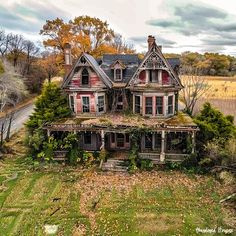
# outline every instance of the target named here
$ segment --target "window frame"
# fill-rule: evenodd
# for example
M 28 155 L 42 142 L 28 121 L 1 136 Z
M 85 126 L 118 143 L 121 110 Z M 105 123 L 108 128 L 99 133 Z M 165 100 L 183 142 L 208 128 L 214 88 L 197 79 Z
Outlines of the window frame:
M 84 138 L 84 144 L 87 145 L 91 145 L 92 143 L 92 133 L 90 132 L 85 132 L 83 136 Z M 87 139 L 88 137 L 89 141 Z
M 73 113 L 77 112 L 75 110 L 75 99 L 74 95 L 69 95 L 69 105 Z
M 153 97 L 149 96 L 148 96 L 146 97 L 145 98 L 145 115 L 152 115 L 153 113 Z M 152 99 L 150 100 L 151 102 L 151 106 L 149 103 L 147 107 L 147 99 Z M 149 108 L 150 109 L 151 107 L 151 112 L 149 113 L 147 113 L 147 109 Z
M 155 103 L 156 107 L 156 115 L 159 116 L 165 115 L 164 114 L 164 97 L 162 96 L 157 96 L 155 97 L 156 101 L 156 105 Z M 161 104 L 158 104 L 158 100 L 160 97 L 161 100 Z M 158 112 L 158 108 L 161 108 L 161 113 Z
M 97 109 L 98 113 L 102 113 L 105 112 L 105 96 L 103 95 L 98 95 L 97 100 Z M 99 104 L 101 101 L 98 100 L 101 99 L 102 97 L 102 104 L 103 105 Z M 99 109 L 103 108 L 102 109 L 102 110 Z
M 90 113 L 90 96 L 83 96 L 81 97 L 82 103 L 82 113 Z M 85 106 L 84 102 L 84 98 L 88 98 L 88 105 L 87 103 L 88 109 L 87 107 L 88 111 L 84 111 L 84 106 Z
M 170 115 L 174 113 L 174 100 L 173 102 L 174 98 L 174 95 L 169 95 L 167 101 L 167 114 Z M 171 97 L 173 99 L 170 100 Z M 170 102 L 171 101 L 171 104 Z
M 117 68 L 115 69 L 114 70 L 114 80 L 117 81 L 122 81 L 123 76 L 122 73 L 122 69 L 121 68 Z M 118 72 L 120 73 L 117 73 Z M 118 75 L 120 76 L 117 76 Z
M 141 114 L 141 96 L 139 95 L 135 95 L 134 98 L 134 113 Z M 139 104 L 136 103 L 136 98 L 140 99 L 139 100 Z M 138 113 L 137 111 L 137 107 L 139 111 Z
M 90 81 L 89 78 L 90 78 L 88 69 L 87 68 L 83 68 L 81 74 L 81 86 L 88 87 L 90 85 Z M 87 83 L 84 83 L 83 80 L 85 79 L 84 76 L 86 76 Z M 84 71 L 86 71 L 86 75 L 83 75 Z
M 145 137 L 144 140 L 144 145 L 145 149 L 152 149 L 153 143 L 153 135 L 150 133 L 146 133 L 144 137 Z M 150 139 L 150 140 L 147 139 L 151 138 Z M 147 145 L 148 144 L 150 145 Z

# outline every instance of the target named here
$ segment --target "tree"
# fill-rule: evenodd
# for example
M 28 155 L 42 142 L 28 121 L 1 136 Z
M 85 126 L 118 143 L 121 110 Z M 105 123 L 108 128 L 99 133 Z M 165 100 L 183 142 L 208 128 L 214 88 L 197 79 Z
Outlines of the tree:
M 30 154 L 33 158 L 40 157 L 40 155 L 45 155 L 47 152 L 46 156 L 50 155 L 48 152 L 49 150 L 51 154 L 52 148 L 53 143 L 49 140 L 53 141 L 47 135 L 43 129 L 43 125 L 48 122 L 52 122 L 58 119 L 62 118 L 69 117 L 71 113 L 66 96 L 62 92 L 61 88 L 56 85 L 57 84 L 51 83 L 45 83 L 43 88 L 42 93 L 38 98 L 35 104 L 35 109 L 33 113 L 26 124 L 26 126 L 29 132 L 27 143 L 28 143 Z
M 200 132 L 198 132 L 197 137 L 198 141 L 201 145 L 199 146 L 202 146 L 208 142 L 213 140 L 215 139 L 220 140 L 222 144 L 225 144 L 230 138 L 235 137 L 236 133 L 236 128 L 233 123 L 233 119 L 234 120 L 232 116 L 225 116 L 218 110 L 212 107 L 210 103 L 204 103 L 203 108 L 200 112 L 200 114 L 196 116 L 195 121 L 199 127 L 200 128 Z
M 29 74 L 30 70 L 30 67 L 33 61 L 33 59 L 37 54 L 39 52 L 39 48 L 35 45 L 35 43 L 29 40 L 25 40 L 24 43 L 24 51 L 26 55 L 26 60 L 23 72 L 23 75 L 28 74 Z
M 205 77 L 199 75 L 199 71 L 189 66 L 182 66 L 181 71 L 181 81 L 184 86 L 185 87 L 181 90 L 180 97 L 180 98 L 183 102 L 185 106 L 185 112 L 192 116 L 196 104 L 200 97 L 207 94 L 206 93 L 210 87 Z
M 9 47 L 9 43 L 11 38 L 11 35 L 9 34 L 6 35 L 4 30 L 0 30 L 0 52 L 2 57 L 4 57 L 7 52 Z
M 28 122 L 26 124 L 27 127 L 31 133 L 36 129 L 41 128 L 47 122 L 51 122 L 57 119 L 58 119 L 70 116 L 71 112 L 70 108 L 69 107 L 66 95 L 64 95 L 60 87 L 53 83 L 46 83 L 43 88 L 42 93 L 38 98 L 35 104 L 35 108 L 33 113 L 30 117 Z
M 9 57 L 12 58 L 13 62 L 13 66 L 15 67 L 17 66 L 19 57 L 21 56 L 25 48 L 25 41 L 22 35 L 17 35 L 19 34 L 14 35 L 13 34 L 9 35 L 10 39 L 9 44 Z
M 98 57 L 105 53 L 110 53 L 135 52 L 130 45 L 124 41 L 120 35 L 113 33 L 115 32 L 111 29 L 106 21 L 103 21 L 98 18 L 86 16 L 80 16 L 73 19 L 75 20 L 71 20 L 67 23 L 61 19 L 57 18 L 54 20 L 47 20 L 40 33 L 42 35 L 47 37 L 43 42 L 46 47 L 50 47 L 59 52 L 58 56 L 63 53 L 64 49 L 64 45 L 69 42 L 72 47 L 72 57 L 77 58 L 81 52 L 86 52 L 96 57 Z
M 37 62 L 38 65 L 42 68 L 45 73 L 47 79 L 50 84 L 52 77 L 56 76 L 59 72 L 59 68 L 57 60 L 57 54 L 55 53 L 51 53 L 47 51 L 46 50 L 43 54 L 42 52 L 42 58 L 40 58 Z

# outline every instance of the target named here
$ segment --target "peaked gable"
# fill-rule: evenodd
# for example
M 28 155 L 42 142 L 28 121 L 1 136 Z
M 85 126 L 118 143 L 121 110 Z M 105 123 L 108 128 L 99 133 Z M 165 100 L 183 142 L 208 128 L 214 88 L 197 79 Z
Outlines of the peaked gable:
M 140 64 L 136 71 L 128 83 L 128 86 L 134 83 L 137 78 L 138 80 L 138 76 L 140 72 L 146 69 L 162 69 L 167 71 L 171 76 L 171 77 L 174 81 L 175 85 L 180 86 L 178 87 L 183 88 L 183 86 L 178 76 L 174 71 L 172 67 L 166 58 L 165 58 L 160 49 L 156 44 L 155 41 L 149 50 L 146 54 L 143 60 Z
M 89 66 L 94 70 L 105 85 L 109 88 L 113 87 L 112 86 L 112 83 L 108 76 L 105 73 L 100 67 L 95 59 L 90 55 L 86 53 L 82 53 L 78 59 L 65 79 L 62 85 L 62 88 L 64 88 L 68 86 L 73 77 L 76 72 L 76 68 L 78 67 Z

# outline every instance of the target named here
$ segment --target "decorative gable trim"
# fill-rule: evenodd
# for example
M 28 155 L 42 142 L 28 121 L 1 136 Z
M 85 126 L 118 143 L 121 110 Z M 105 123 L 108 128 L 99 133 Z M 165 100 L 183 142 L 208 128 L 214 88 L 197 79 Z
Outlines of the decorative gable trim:
M 121 61 L 120 60 L 116 60 L 115 62 L 110 65 L 111 69 L 115 69 L 116 64 L 119 64 L 121 69 L 125 69 L 126 68 L 125 64 Z
M 175 80 L 177 86 L 178 86 L 181 88 L 183 88 L 183 86 L 179 78 L 167 60 L 162 53 L 160 49 L 156 44 L 155 41 L 149 50 L 146 54 L 143 60 L 132 77 L 128 83 L 128 86 L 132 85 L 137 78 L 138 80 L 138 76 L 141 71 L 147 69 L 162 69 L 168 71 L 173 79 Z
M 62 84 L 62 88 L 66 88 L 68 86 L 74 75 L 75 69 L 78 67 L 87 66 L 91 66 L 93 69 L 108 88 L 111 88 L 112 86 L 112 82 L 110 79 L 100 67 L 97 63 L 97 62 L 91 55 L 84 53 L 82 53 L 74 65 Z

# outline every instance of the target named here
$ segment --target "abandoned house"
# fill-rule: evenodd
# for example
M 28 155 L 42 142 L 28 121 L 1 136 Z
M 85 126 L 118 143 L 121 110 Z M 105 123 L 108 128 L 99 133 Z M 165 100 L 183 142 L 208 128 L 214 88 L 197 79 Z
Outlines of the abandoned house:
M 72 64 L 70 44 L 66 44 L 65 51 L 65 63 L 67 74 L 64 80 L 62 87 L 64 91 L 68 96 L 69 105 L 73 112 L 74 118 L 58 121 L 47 125 L 46 128 L 49 135 L 57 132 L 76 132 L 80 138 L 79 145 L 81 149 L 89 151 L 98 151 L 105 149 L 113 154 L 114 159 L 119 152 L 125 158 L 132 147 L 132 140 L 131 135 L 133 130 L 140 130 L 140 135 L 138 141 L 138 154 L 140 158 L 152 160 L 155 163 L 162 163 L 166 161 L 180 161 L 190 154 L 195 152 L 195 134 L 198 129 L 189 116 L 178 111 L 178 102 L 179 92 L 183 87 L 178 76 L 179 60 L 174 58 L 166 59 L 163 55 L 161 46 L 157 45 L 153 36 L 149 36 L 147 41 L 148 43 L 148 51 L 142 60 L 135 54 L 104 54 L 102 58 L 96 59 L 92 56 L 86 53 L 82 53 L 72 66 Z M 60 156 L 61 151 L 56 154 Z

